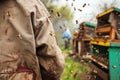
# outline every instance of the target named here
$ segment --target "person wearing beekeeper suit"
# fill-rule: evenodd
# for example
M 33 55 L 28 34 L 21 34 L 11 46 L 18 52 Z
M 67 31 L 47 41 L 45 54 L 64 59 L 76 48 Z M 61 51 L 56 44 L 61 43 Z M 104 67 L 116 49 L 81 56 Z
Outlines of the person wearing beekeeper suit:
M 49 18 L 50 15 L 49 14 L 44 6 L 40 0 L 0 0 L 0 80 L 60 80 L 60 78 L 64 68 L 64 59 L 63 55 L 56 42 L 53 26 Z
M 70 32 L 69 28 L 66 28 L 62 35 L 62 37 L 64 40 L 65 49 L 68 49 L 70 46 L 70 41 L 72 38 L 71 32 Z

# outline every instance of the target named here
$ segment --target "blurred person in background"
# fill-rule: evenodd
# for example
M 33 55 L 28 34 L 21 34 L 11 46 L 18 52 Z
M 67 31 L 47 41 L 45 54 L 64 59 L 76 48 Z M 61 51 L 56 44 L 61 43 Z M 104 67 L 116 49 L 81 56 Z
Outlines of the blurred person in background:
M 63 32 L 62 38 L 64 39 L 64 44 L 65 46 L 64 45 L 65 49 L 68 49 L 70 46 L 70 41 L 72 38 L 72 36 L 70 30 L 68 28 L 64 30 L 66 31 Z

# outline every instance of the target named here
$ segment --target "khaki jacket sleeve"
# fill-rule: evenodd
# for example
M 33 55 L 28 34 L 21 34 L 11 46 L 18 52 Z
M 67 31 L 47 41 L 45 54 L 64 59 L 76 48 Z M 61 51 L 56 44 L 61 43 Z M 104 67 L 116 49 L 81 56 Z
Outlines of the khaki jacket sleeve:
M 59 80 L 64 68 L 64 57 L 56 42 L 55 34 L 53 28 L 53 26 L 49 18 L 48 17 L 46 10 L 41 10 L 37 12 L 35 13 L 37 14 L 31 14 L 33 15 L 30 17 L 32 17 L 34 21 L 33 20 L 34 30 L 35 35 L 36 47 L 36 52 L 39 62 L 41 69 L 42 76 L 43 78 L 41 79 L 46 80 Z M 39 8 L 39 6 L 36 6 L 36 8 Z M 35 16 L 40 16 L 39 18 Z M 40 13 L 42 14 L 38 14 L 36 13 Z M 44 8 L 43 4 L 42 7 Z

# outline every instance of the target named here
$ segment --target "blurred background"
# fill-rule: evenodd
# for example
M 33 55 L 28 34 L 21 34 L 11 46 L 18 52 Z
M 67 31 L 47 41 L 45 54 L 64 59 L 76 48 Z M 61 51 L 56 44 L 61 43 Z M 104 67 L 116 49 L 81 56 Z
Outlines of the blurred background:
M 80 26 L 78 25 L 84 21 L 90 22 L 96 24 L 96 15 L 112 7 L 116 7 L 120 8 L 120 4 L 119 6 L 120 0 L 41 0 L 45 5 L 49 11 L 49 12 L 51 15 L 51 19 L 54 26 L 54 28 L 56 32 L 58 42 L 59 46 L 62 46 L 63 44 L 63 42 L 61 38 L 62 38 L 62 34 L 65 28 L 69 28 L 72 33 Z
M 91 75 L 89 75 L 91 70 L 91 69 L 87 64 L 86 62 L 76 59 L 76 57 L 68 57 L 68 55 L 72 53 L 72 39 L 70 42 L 70 47 L 68 49 L 64 49 L 64 42 L 62 38 L 63 33 L 65 29 L 69 29 L 73 37 L 73 33 L 79 28 L 79 24 L 80 24 L 85 21 L 92 23 L 97 24 L 96 16 L 100 13 L 112 7 L 115 7 L 120 8 L 120 0 L 41 0 L 47 8 L 51 16 L 50 18 L 53 24 L 53 26 L 55 30 L 57 40 L 58 44 L 63 52 L 65 56 L 66 60 L 66 67 L 62 76 L 62 80 L 90 80 Z M 96 76 L 91 76 L 93 77 L 92 80 L 96 80 L 93 78 L 96 78 Z M 96 79 L 97 80 L 102 79 L 98 78 L 100 79 Z

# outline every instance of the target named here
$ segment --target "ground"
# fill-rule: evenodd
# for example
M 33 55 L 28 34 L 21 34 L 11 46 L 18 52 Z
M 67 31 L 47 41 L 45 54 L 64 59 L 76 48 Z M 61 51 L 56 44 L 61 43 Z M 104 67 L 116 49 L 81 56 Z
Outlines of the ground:
M 77 56 L 73 54 L 72 55 L 72 50 L 70 49 L 63 49 L 62 47 L 63 54 L 64 52 L 65 58 L 66 66 L 62 75 L 62 80 L 101 80 L 95 73 L 94 74 L 88 64 L 88 61 L 85 61 L 78 58 L 78 56 Z

